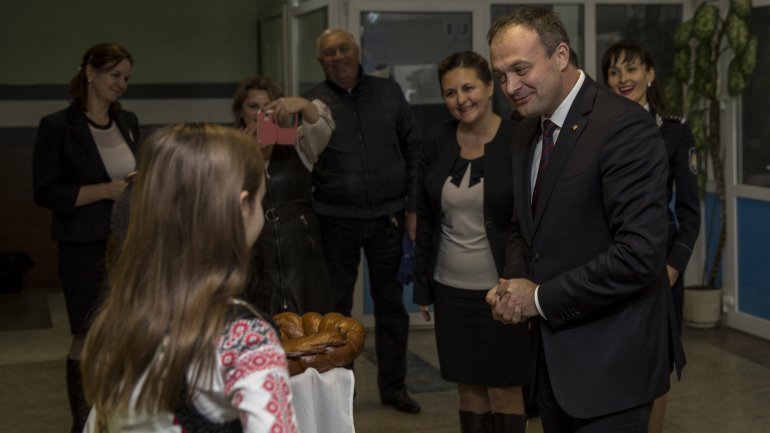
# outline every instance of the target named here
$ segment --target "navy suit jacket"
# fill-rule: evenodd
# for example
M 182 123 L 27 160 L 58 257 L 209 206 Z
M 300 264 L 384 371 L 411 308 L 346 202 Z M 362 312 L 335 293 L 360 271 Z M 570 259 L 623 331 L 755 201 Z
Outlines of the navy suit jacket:
M 111 181 L 92 136 L 84 113 L 77 106 L 71 105 L 67 108 L 49 115 L 41 119 L 38 129 L 33 158 L 33 187 L 35 204 L 52 210 L 52 238 L 57 241 L 89 241 L 106 240 L 110 232 L 110 220 L 113 201 L 103 200 L 83 206 L 74 207 L 80 186 Z M 133 153 L 137 155 L 139 143 L 139 131 L 137 117 L 129 111 L 121 110 L 110 113 Z
M 672 349 L 679 361 L 683 362 L 680 340 L 673 337 L 673 306 L 665 269 L 667 230 L 666 184 L 667 172 L 666 149 L 654 119 L 639 105 L 599 87 L 587 76 L 569 111 L 556 142 L 547 171 L 543 174 L 537 207 L 533 212 L 530 207 L 530 171 L 536 142 L 540 133 L 539 118 L 526 118 L 518 126 L 513 153 L 514 201 L 514 229 L 507 246 L 506 274 L 529 278 L 540 286 L 538 293 L 539 304 L 547 320 L 540 320 L 541 339 L 555 397 L 564 410 L 573 417 L 591 418 L 645 404 L 668 391 Z

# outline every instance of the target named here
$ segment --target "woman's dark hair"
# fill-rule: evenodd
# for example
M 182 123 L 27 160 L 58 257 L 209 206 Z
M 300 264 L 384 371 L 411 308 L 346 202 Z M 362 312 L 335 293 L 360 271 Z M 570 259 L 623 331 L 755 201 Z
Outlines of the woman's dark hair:
M 242 105 L 248 94 L 248 90 L 263 90 L 267 92 L 271 102 L 283 96 L 283 90 L 280 84 L 276 81 L 267 77 L 259 75 L 252 75 L 244 78 L 241 82 L 235 93 L 232 104 L 231 109 L 234 116 L 234 120 L 236 128 L 243 128 L 245 125 L 241 117 L 241 111 Z
M 608 85 L 609 74 L 609 70 L 615 63 L 630 63 L 637 59 L 648 69 L 655 69 L 654 62 L 649 52 L 636 42 L 632 41 L 619 41 L 613 45 L 604 53 L 602 61 L 602 72 L 605 85 Z M 664 114 L 666 107 L 658 86 L 658 79 L 654 79 L 648 87 L 646 92 L 647 100 L 653 112 L 660 114 Z
M 83 56 L 76 75 L 71 78 L 69 92 L 69 97 L 72 103 L 78 106 L 81 110 L 86 111 L 86 107 L 88 90 L 88 79 L 85 68 L 89 65 L 96 70 L 100 72 L 106 72 L 114 67 L 123 60 L 126 59 L 133 65 L 133 60 L 130 54 L 126 49 L 119 45 L 114 43 L 103 43 L 91 47 Z M 116 101 L 110 106 L 110 110 L 116 111 L 120 109 L 120 104 Z
M 439 85 L 445 73 L 458 68 L 466 68 L 473 69 L 476 73 L 477 77 L 483 82 L 488 85 L 492 83 L 492 75 L 487 61 L 480 55 L 472 51 L 462 51 L 450 55 L 440 62 L 437 69 L 438 73 Z

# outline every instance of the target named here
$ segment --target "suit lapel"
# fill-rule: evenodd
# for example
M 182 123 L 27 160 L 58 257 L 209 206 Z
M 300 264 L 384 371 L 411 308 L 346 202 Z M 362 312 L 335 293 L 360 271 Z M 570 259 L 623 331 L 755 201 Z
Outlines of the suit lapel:
M 443 187 L 447 179 L 460 152 L 460 148 L 456 136 L 456 127 L 454 128 L 447 128 L 446 136 L 444 140 L 439 140 L 438 145 L 446 147 L 437 150 L 436 155 L 436 160 L 433 164 L 435 168 L 431 170 L 430 185 L 431 191 L 430 198 L 431 197 L 433 209 L 441 210 L 441 195 Z
M 531 209 L 531 165 L 540 129 L 539 124 L 539 118 L 528 118 L 519 123 L 514 137 L 513 160 L 514 179 L 519 179 L 519 181 L 514 183 L 514 206 L 519 202 L 519 207 L 523 211 L 518 213 L 518 220 L 521 233 L 527 243 L 531 245 L 533 230 L 533 221 Z
M 71 133 L 75 140 L 81 147 L 86 154 L 90 157 L 98 169 L 105 178 L 110 179 L 90 130 L 88 124 L 85 114 L 81 112 L 75 105 L 71 105 L 68 110 L 67 115 L 67 119 L 71 126 Z
M 580 137 L 588 123 L 587 115 L 592 109 L 596 93 L 595 83 L 590 78 L 586 77 L 582 87 L 577 94 L 561 128 L 547 169 L 541 179 L 542 183 L 540 189 L 537 208 L 534 213 L 534 229 L 537 230 L 545 209 L 549 204 L 551 195 L 561 175 L 563 169 Z

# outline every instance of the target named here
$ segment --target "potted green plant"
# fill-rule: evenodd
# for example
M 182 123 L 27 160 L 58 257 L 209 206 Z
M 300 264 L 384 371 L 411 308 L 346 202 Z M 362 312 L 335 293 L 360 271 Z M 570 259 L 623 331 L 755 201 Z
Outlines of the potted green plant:
M 708 251 L 701 285 L 685 287 L 685 322 L 692 326 L 708 327 L 716 325 L 720 320 L 722 291 L 717 282 L 726 240 L 725 149 L 721 134 L 722 118 L 722 104 L 741 94 L 746 87 L 749 77 L 755 66 L 757 42 L 756 37 L 749 37 L 749 19 L 752 9 L 751 0 L 730 0 L 726 14 L 719 7 L 725 3 L 707 0 L 699 4 L 693 17 L 679 25 L 675 30 L 674 39 L 676 54 L 674 65 L 674 78 L 666 87 L 666 96 L 669 101 L 680 101 L 693 133 L 698 159 L 701 199 L 705 198 L 706 176 L 709 168 L 714 182 L 719 216 L 706 219 L 711 224 L 720 223 L 718 230 L 706 230 L 705 245 L 709 248 L 713 245 L 713 251 Z M 729 58 L 730 62 L 726 70 L 727 80 L 723 79 L 724 64 Z M 701 298 L 710 304 L 704 307 L 700 305 Z

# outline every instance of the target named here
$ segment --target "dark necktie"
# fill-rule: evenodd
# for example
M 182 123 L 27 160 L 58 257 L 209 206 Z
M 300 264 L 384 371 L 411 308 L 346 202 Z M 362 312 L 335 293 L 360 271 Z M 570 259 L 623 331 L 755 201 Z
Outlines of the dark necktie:
M 541 156 L 535 184 L 532 195 L 531 208 L 534 215 L 537 204 L 538 196 L 542 181 L 541 180 L 549 163 L 552 152 L 555 146 L 555 141 L 553 137 L 554 133 L 557 128 L 556 124 L 547 118 L 543 123 L 543 135 Z

